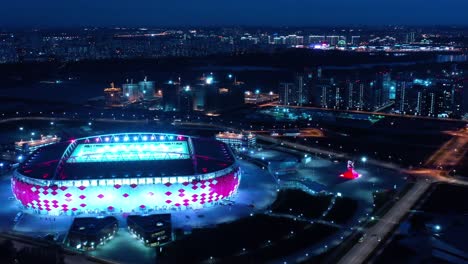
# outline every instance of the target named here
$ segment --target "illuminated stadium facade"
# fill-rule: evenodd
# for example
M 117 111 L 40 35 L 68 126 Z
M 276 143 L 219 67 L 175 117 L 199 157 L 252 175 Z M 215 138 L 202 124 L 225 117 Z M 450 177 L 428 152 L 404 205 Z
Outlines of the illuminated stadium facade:
M 25 207 L 40 213 L 54 214 L 86 212 L 129 212 L 136 211 L 199 208 L 214 205 L 219 201 L 230 197 L 236 192 L 240 182 L 241 174 L 240 169 L 229 147 L 224 142 L 181 135 L 154 133 L 124 133 L 87 137 L 74 140 L 70 142 L 58 143 L 38 149 L 16 170 L 12 179 L 12 189 L 15 196 Z

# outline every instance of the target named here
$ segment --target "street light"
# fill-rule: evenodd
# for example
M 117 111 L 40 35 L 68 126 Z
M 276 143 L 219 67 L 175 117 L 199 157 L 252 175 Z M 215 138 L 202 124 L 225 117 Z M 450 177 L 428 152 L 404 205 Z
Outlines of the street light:
M 366 163 L 367 159 L 366 157 L 362 157 L 361 160 L 363 163 Z

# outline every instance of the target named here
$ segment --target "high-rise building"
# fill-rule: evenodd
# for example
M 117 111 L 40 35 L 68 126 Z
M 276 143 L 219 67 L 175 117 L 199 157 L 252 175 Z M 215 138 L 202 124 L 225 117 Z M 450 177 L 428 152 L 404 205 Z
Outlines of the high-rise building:
M 140 87 L 138 84 L 134 84 L 132 79 L 129 83 L 128 79 L 126 83 L 122 85 L 123 93 L 123 95 L 125 99 L 125 101 L 131 102 L 135 102 L 140 100 L 142 97 L 142 95 L 140 91 Z
M 296 101 L 294 89 L 294 83 L 280 83 L 279 88 L 279 100 L 280 104 L 285 105 L 294 105 Z
M 412 82 L 404 81 L 398 81 L 396 85 L 395 109 L 396 109 L 398 113 L 403 114 L 407 114 L 411 112 L 412 111 L 410 105 L 409 101 L 410 99 L 410 93 L 409 93 L 411 88 Z
M 143 81 L 139 82 L 139 88 L 142 94 L 144 99 L 149 100 L 154 99 L 155 95 L 155 83 L 147 80 L 147 77 L 145 77 Z
M 161 88 L 162 92 L 162 107 L 164 111 L 179 111 L 179 94 L 181 89 L 180 84 L 179 82 L 175 82 L 171 80 L 163 84 Z

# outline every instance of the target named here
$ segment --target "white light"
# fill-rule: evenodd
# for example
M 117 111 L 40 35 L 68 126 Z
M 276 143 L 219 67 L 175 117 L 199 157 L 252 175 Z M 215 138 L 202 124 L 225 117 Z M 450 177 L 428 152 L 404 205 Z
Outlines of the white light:
M 155 136 L 151 136 L 151 140 L 155 140 Z
M 366 157 L 362 157 L 361 160 L 362 162 L 366 162 L 367 160 L 367 158 Z
M 341 197 L 342 195 L 339 191 L 337 194 L 338 197 Z
M 135 135 L 133 138 L 134 141 L 137 141 L 138 139 L 137 135 L 136 137 Z
M 147 136 L 143 136 L 143 140 L 146 141 L 147 141 L 148 137 L 147 139 Z
M 107 142 L 109 142 L 110 138 L 109 140 L 109 137 L 106 137 L 105 140 Z
M 211 77 L 207 77 L 206 80 L 206 84 L 212 84 L 213 82 L 213 77 L 209 76 Z
M 160 140 L 164 140 L 165 137 L 161 135 L 159 138 Z
M 127 136 L 125 136 L 124 139 L 124 141 L 129 141 L 129 137 Z
M 440 231 L 441 230 L 441 226 L 439 225 L 435 225 L 434 227 L 436 231 Z
M 119 137 L 115 137 L 114 140 L 116 142 L 118 142 L 120 140 Z
M 24 131 L 22 130 L 25 128 L 21 127 L 19 129 L 20 131 Z

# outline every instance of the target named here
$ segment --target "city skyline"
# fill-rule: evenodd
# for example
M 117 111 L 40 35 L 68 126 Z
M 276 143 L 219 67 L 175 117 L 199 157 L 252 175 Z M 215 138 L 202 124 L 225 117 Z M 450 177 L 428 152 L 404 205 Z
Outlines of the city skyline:
M 461 0 L 452 0 L 448 3 L 434 0 L 425 1 L 417 0 L 411 1 L 395 0 L 391 4 L 379 3 L 370 0 L 322 2 L 311 2 L 303 0 L 289 1 L 278 0 L 249 2 L 242 0 L 231 3 L 222 3 L 211 0 L 207 0 L 200 2 L 186 2 L 160 3 L 144 0 L 138 4 L 130 3 L 121 0 L 113 1 L 102 1 L 95 3 L 84 1 L 73 3 L 57 1 L 40 2 L 28 0 L 4 3 L 0 13 L 0 24 L 4 27 L 66 27 L 89 26 L 236 26 L 307 26 L 340 25 L 364 25 L 375 26 L 392 24 L 403 25 L 468 25 L 468 19 L 464 11 L 468 9 L 468 2 Z

